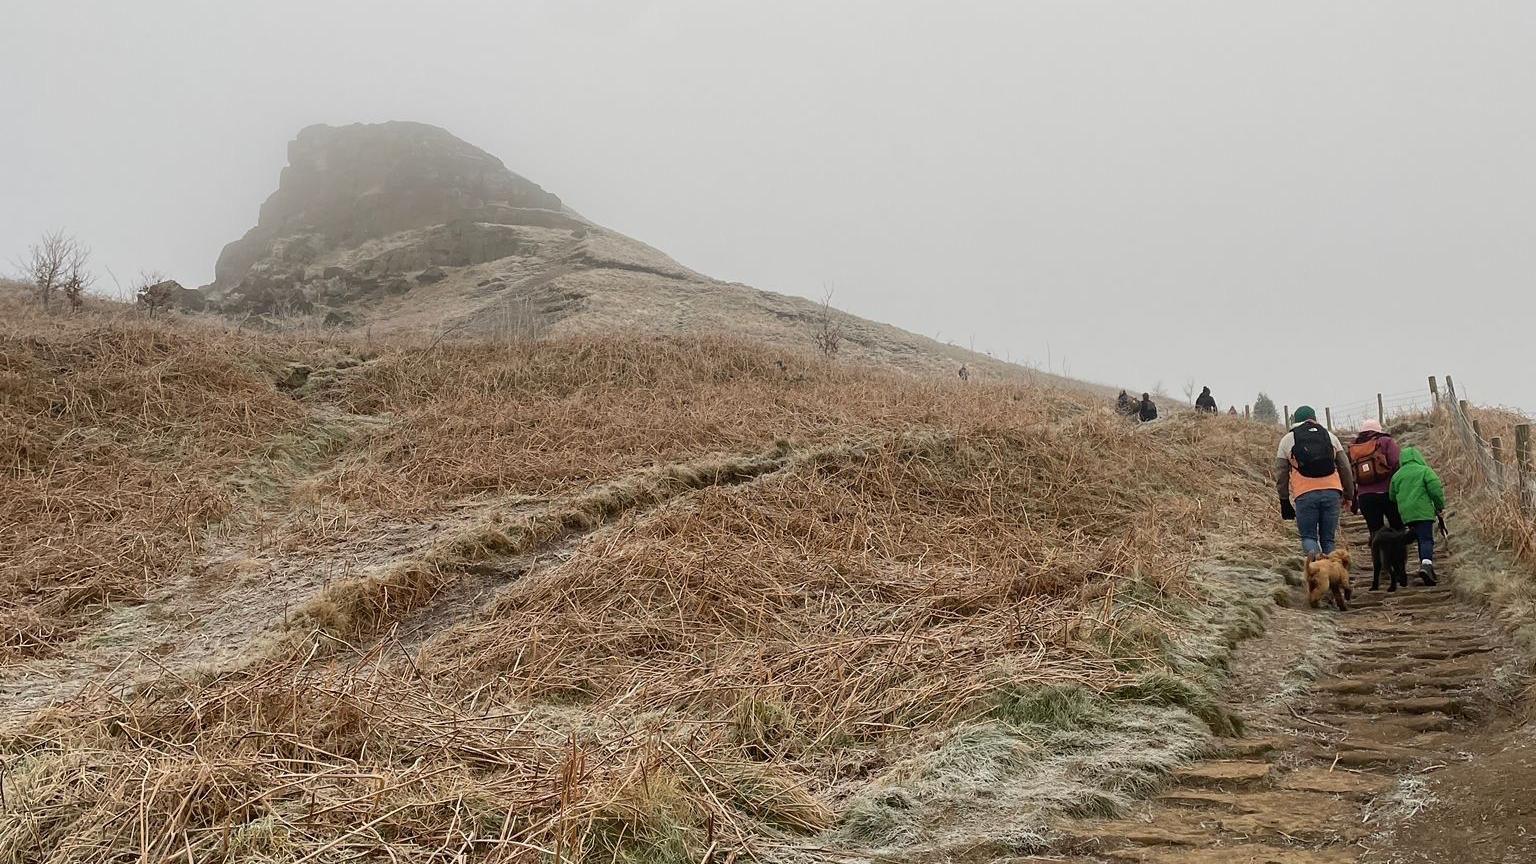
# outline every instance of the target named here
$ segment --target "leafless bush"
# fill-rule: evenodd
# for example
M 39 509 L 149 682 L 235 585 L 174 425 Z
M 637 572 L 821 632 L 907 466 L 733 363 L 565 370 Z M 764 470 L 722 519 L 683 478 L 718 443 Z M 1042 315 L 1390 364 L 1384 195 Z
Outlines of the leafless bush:
M 141 271 L 139 277 L 134 286 L 134 294 L 136 301 L 146 309 L 152 317 L 160 310 L 168 306 L 172 300 L 165 275 L 159 271 Z
M 829 360 L 838 354 L 843 337 L 842 324 L 835 318 L 836 314 L 830 304 L 833 294 L 833 289 L 828 288 L 825 292 L 816 320 L 816 329 L 812 337 L 814 343 L 821 354 Z
M 50 309 L 54 295 L 62 293 L 74 310 L 83 305 L 83 294 L 95 278 L 86 270 L 91 250 L 61 228 L 44 235 L 38 242 L 30 246 L 25 256 L 17 262 L 24 279 L 30 283 L 44 309 Z

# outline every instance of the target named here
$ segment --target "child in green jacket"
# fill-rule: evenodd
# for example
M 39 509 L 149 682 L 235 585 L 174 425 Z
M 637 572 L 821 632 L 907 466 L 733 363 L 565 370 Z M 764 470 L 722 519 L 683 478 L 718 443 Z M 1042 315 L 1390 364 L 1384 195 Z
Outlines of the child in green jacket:
M 1445 508 L 1444 486 L 1437 474 L 1428 466 L 1419 450 L 1413 447 L 1403 447 L 1401 451 L 1400 466 L 1392 477 L 1389 490 L 1389 498 L 1396 506 L 1403 520 L 1416 534 L 1419 554 L 1421 560 L 1419 576 L 1426 585 L 1437 584 L 1433 559 L 1434 545 L 1433 531 L 1436 519 Z

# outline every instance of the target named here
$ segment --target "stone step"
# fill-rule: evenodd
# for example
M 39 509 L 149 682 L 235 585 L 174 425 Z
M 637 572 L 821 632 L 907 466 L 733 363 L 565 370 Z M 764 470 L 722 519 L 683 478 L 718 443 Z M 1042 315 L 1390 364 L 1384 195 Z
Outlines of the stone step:
M 1426 732 L 1440 732 L 1451 729 L 1453 722 L 1452 717 L 1437 713 L 1424 714 L 1394 715 L 1378 718 L 1366 718 L 1356 714 L 1326 714 L 1312 715 L 1312 719 L 1341 730 L 1346 739 L 1377 740 L 1395 744 Z
M 1438 755 L 1432 751 L 1426 752 L 1411 748 L 1384 744 L 1373 744 L 1368 747 L 1349 748 L 1338 750 L 1333 756 L 1333 764 L 1347 768 L 1398 765 L 1408 764 Z
M 1315 685 L 1317 690 L 1327 693 L 1360 695 L 1374 693 L 1378 687 L 1377 682 L 1368 679 L 1350 678 L 1326 679 L 1320 681 Z
M 1269 763 L 1260 761 L 1234 760 L 1213 760 L 1174 770 L 1174 780 L 1193 786 L 1217 787 L 1243 786 L 1262 782 L 1270 777 L 1274 767 Z
M 1324 793 L 1290 790 L 1259 790 L 1225 791 L 1176 787 L 1155 797 L 1158 801 L 1196 809 L 1221 810 L 1239 813 L 1317 811 L 1331 811 L 1342 812 L 1334 796 Z
M 1135 864 L 1350 864 L 1358 859 L 1356 853 L 1348 848 L 1331 847 L 1315 850 L 1286 846 L 1281 843 L 1274 845 L 1241 842 L 1212 848 L 1133 847 L 1117 850 L 1104 854 L 1105 860 Z
M 1261 756 L 1274 751 L 1291 749 L 1296 743 L 1294 736 L 1266 736 L 1262 737 L 1240 739 L 1220 738 L 1213 740 L 1208 749 L 1208 757 L 1222 759 L 1248 759 Z
M 1481 678 L 1486 674 L 1487 658 L 1477 654 L 1469 654 L 1461 657 L 1436 660 L 1406 657 L 1399 658 L 1361 659 L 1344 660 L 1335 665 L 1334 674 L 1340 676 L 1363 676 L 1371 673 L 1394 674 L 1422 673 L 1441 676 L 1460 675 Z
M 1463 710 L 1462 700 L 1449 696 L 1422 696 L 1390 699 L 1372 696 L 1343 695 L 1333 698 L 1328 706 L 1330 713 L 1352 712 L 1376 715 L 1399 714 L 1425 714 L 1429 713 L 1460 714 Z
M 1390 790 L 1395 784 L 1392 778 L 1370 773 L 1313 767 L 1299 769 L 1280 776 L 1276 784 L 1279 788 L 1298 791 L 1335 794 L 1353 798 L 1370 798 Z
M 1467 640 L 1466 642 L 1437 646 L 1404 647 L 1368 644 L 1352 647 L 1348 652 L 1352 658 L 1363 660 L 1375 658 L 1390 660 L 1444 660 L 1492 652 L 1493 648 L 1483 643 Z

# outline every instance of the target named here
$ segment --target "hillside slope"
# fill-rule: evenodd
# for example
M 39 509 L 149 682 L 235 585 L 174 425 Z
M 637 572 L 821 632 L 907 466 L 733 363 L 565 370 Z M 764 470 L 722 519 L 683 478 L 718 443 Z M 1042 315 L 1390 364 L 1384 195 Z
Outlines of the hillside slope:
M 114 308 L 52 318 L 14 300 L 0 310 L 0 492 L 10 533 L 0 554 L 0 609 L 11 637 L 0 647 L 0 751 L 7 769 L 0 860 L 147 860 L 684 861 L 847 855 L 857 860 L 952 858 L 958 848 L 1031 849 L 1061 816 L 1118 810 L 1234 724 L 1212 696 L 1236 642 L 1260 626 L 1279 577 L 1264 563 L 1289 551 L 1267 516 L 1270 430 L 1230 418 L 1179 418 L 1135 428 L 1080 391 L 1025 381 L 957 381 L 781 355 L 765 344 L 725 337 L 559 335 L 507 344 L 237 330 L 200 318 L 150 318 Z
M 278 188 L 262 207 L 258 225 L 220 254 L 215 282 L 203 289 L 221 310 L 238 315 L 305 315 L 335 326 L 371 329 L 373 333 L 415 331 L 505 342 L 545 335 L 612 334 L 733 334 L 795 353 L 814 350 L 816 334 L 829 320 L 841 336 L 840 356 L 915 372 L 954 375 L 961 364 L 994 377 L 1049 377 L 890 326 L 822 307 L 808 300 L 717 280 L 692 271 L 654 248 L 588 221 L 537 185 L 507 170 L 499 160 L 440 129 L 417 122 L 306 127 L 291 144 Z

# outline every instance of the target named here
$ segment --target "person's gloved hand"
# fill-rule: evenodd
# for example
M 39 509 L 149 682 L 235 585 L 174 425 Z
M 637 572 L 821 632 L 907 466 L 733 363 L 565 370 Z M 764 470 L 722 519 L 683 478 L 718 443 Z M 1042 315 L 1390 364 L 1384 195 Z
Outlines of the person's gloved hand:
M 1288 521 L 1292 521 L 1297 517 L 1291 501 L 1287 498 L 1282 498 L 1280 501 L 1281 515 L 1283 520 Z

